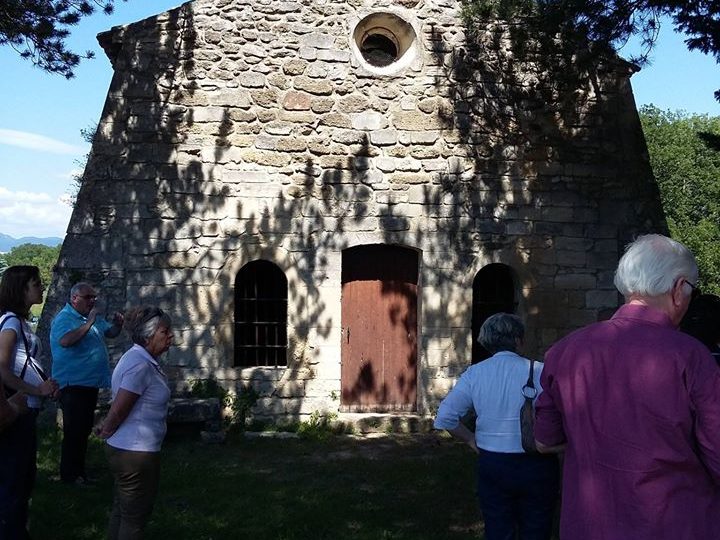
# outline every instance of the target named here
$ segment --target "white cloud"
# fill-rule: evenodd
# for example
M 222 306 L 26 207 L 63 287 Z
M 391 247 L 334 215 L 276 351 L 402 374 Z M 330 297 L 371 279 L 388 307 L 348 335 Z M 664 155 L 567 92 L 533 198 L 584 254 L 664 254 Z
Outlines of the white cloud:
M 8 145 L 40 151 L 58 154 L 73 155 L 81 155 L 87 152 L 83 147 L 69 144 L 41 135 L 33 133 L 21 131 L 0 128 L 0 144 Z
M 65 233 L 72 211 L 66 200 L 67 196 L 53 197 L 47 193 L 39 192 L 13 191 L 0 187 L 0 232 L 17 238 L 25 236 L 35 236 L 39 237 L 54 236 L 63 237 Z

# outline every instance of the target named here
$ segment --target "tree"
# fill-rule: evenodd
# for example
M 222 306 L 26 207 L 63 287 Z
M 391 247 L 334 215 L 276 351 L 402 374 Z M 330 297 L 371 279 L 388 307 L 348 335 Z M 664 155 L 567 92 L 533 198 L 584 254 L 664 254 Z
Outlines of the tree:
M 45 71 L 60 74 L 68 78 L 73 77 L 73 70 L 79 63 L 82 58 L 91 58 L 95 55 L 91 50 L 81 55 L 67 49 L 65 41 L 70 33 L 70 27 L 77 25 L 81 18 L 91 15 L 99 8 L 106 14 L 112 13 L 115 0 L 3 0 L 0 4 L 0 45 L 9 45 L 19 53 L 22 58 L 28 59 Z
M 79 172 L 72 174 L 68 195 L 69 195 L 69 203 L 74 208 L 77 202 L 77 197 L 81 188 L 85 169 L 90 156 L 90 151 L 84 157 L 73 162 L 78 166 Z M 97 129 L 97 124 L 95 124 L 79 130 L 83 139 L 92 146 Z
M 567 40 L 588 40 L 596 54 L 605 54 L 622 46 L 633 36 L 638 36 L 642 44 L 641 53 L 630 60 L 642 65 L 646 62 L 657 38 L 661 20 L 666 17 L 671 18 L 676 30 L 688 36 L 685 42 L 690 50 L 698 50 L 711 55 L 720 63 L 720 0 L 660 1 L 654 0 L 465 0 L 466 4 L 465 15 L 471 19 L 494 16 L 504 19 L 525 18 L 530 25 L 546 34 L 563 36 Z M 720 90 L 714 96 L 720 101 Z
M 720 154 L 718 143 L 720 139 L 720 117 L 709 117 L 705 115 L 691 115 L 681 112 L 663 111 L 653 106 L 645 106 L 640 109 L 640 116 L 647 143 L 653 170 L 659 186 L 662 200 L 671 235 L 688 246 L 696 255 L 700 269 L 703 292 L 720 293 L 720 195 Z
M 39 244 L 34 244 L 26 243 L 12 248 L 8 253 L 4 255 L 4 260 L 8 266 L 19 265 L 34 265 L 39 267 L 42 280 L 47 285 L 49 285 L 52 277 L 52 270 L 57 262 L 59 255 L 61 246 L 51 247 Z

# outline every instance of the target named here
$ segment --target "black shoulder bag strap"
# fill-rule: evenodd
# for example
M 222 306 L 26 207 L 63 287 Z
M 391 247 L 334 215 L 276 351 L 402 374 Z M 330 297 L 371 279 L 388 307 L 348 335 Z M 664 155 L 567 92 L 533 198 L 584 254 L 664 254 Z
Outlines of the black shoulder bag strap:
M 531 359 L 530 362 L 530 366 L 528 379 L 526 383 L 523 388 L 523 393 L 525 397 L 529 397 L 533 400 L 537 392 L 535 391 L 534 378 L 534 366 L 535 360 Z M 525 394 L 525 388 L 529 388 L 533 390 L 532 397 Z

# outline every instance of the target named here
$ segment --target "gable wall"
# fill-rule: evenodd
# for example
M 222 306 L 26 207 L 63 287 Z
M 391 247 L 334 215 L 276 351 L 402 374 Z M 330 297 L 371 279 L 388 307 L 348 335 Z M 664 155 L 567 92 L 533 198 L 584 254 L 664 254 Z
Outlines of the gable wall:
M 337 410 L 340 374 L 340 280 L 342 248 L 371 243 L 399 244 L 420 250 L 419 411 L 428 412 L 470 361 L 470 319 L 473 277 L 486 263 L 508 263 L 518 276 L 519 311 L 528 323 L 528 354 L 537 356 L 566 332 L 598 319 L 618 304 L 611 277 L 622 247 L 637 231 L 665 229 L 630 89 L 628 68 L 620 64 L 588 74 L 573 86 L 558 83 L 553 71 L 563 64 L 514 58 L 507 26 L 492 25 L 479 34 L 479 48 L 467 39 L 455 1 L 421 2 L 416 6 L 370 2 L 278 2 L 197 0 L 174 11 L 101 36 L 116 70 L 43 318 L 45 324 L 63 302 L 70 282 L 82 278 L 99 284 L 112 310 L 139 303 L 157 303 L 172 314 L 179 339 L 165 360 L 179 389 L 192 379 L 213 376 L 228 385 L 250 380 L 264 395 L 258 410 L 270 415 L 308 414 L 317 409 Z M 289 282 L 289 365 L 287 369 L 232 369 L 233 280 L 242 265 L 258 258 L 270 259 L 286 272 Z M 350 29 L 368 13 L 390 11 L 410 23 L 417 33 L 419 53 L 407 68 L 391 76 L 377 76 L 363 67 L 351 44 Z

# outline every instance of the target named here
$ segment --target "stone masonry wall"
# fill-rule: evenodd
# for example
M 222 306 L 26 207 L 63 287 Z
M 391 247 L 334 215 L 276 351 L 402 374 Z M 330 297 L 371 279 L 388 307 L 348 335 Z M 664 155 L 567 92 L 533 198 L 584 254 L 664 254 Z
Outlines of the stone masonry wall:
M 178 391 L 192 379 L 213 376 L 228 387 L 249 381 L 262 392 L 257 414 L 294 417 L 318 410 L 338 410 L 340 386 L 340 282 L 342 249 L 361 244 L 388 243 L 412 247 L 421 253 L 419 313 L 418 411 L 429 413 L 469 362 L 471 346 L 470 323 L 473 277 L 485 265 L 499 261 L 513 268 L 518 286 L 519 312 L 528 322 L 528 354 L 538 356 L 557 338 L 604 315 L 619 303 L 611 278 L 622 247 L 637 231 L 665 229 L 629 84 L 632 67 L 618 60 L 573 73 L 573 57 L 548 57 L 539 50 L 517 57 L 510 26 L 493 23 L 475 33 L 465 28 L 453 0 L 411 2 L 215 0 L 196 0 L 168 13 L 102 34 L 99 38 L 116 69 L 43 317 L 44 328 L 64 301 L 70 283 L 80 278 L 96 282 L 111 310 L 142 302 L 158 304 L 172 314 L 178 340 L 164 361 Z M 288 275 L 290 351 L 288 369 L 232 368 L 233 282 L 242 265 L 259 257 L 273 261 Z M 366 67 L 353 46 L 352 27 L 373 12 L 389 12 L 409 23 L 416 33 L 417 55 L 401 71 L 381 76 Z M 116 359 L 126 342 L 112 348 Z

